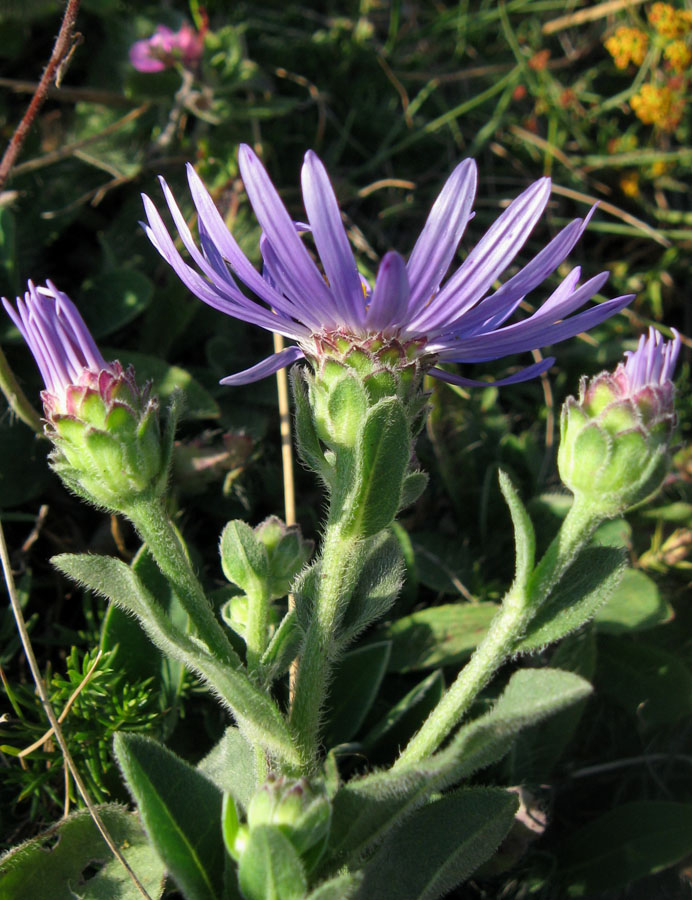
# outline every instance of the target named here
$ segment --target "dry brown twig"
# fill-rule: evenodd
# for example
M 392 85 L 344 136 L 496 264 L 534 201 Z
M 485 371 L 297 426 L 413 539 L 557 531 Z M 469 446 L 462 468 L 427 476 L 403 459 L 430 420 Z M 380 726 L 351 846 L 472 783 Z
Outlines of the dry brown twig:
M 49 60 L 23 118 L 15 130 L 0 162 L 0 190 L 2 189 L 21 150 L 27 135 L 47 96 L 51 82 L 55 81 L 58 87 L 75 50 L 82 37 L 74 29 L 81 0 L 68 0 L 60 29 Z

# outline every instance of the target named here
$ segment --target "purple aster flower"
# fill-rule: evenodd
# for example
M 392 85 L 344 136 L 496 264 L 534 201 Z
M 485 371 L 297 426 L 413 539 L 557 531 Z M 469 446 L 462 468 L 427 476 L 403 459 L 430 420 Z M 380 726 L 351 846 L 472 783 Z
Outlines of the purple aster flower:
M 59 413 L 73 413 L 73 386 L 84 386 L 98 380 L 102 373 L 111 378 L 117 376 L 119 363 L 107 363 L 103 358 L 79 312 L 68 296 L 48 281 L 45 287 L 36 288 L 30 280 L 23 301 L 18 297 L 16 310 L 3 296 L 2 304 L 30 348 L 47 388 L 41 394 L 46 410 Z
M 650 327 L 648 337 L 642 336 L 635 352 L 627 351 L 625 361 L 618 364 L 614 372 L 603 372 L 592 379 L 582 378 L 578 398 L 569 397 L 563 407 L 561 417 L 561 439 L 558 454 L 558 467 L 564 483 L 578 496 L 588 497 L 600 509 L 607 509 L 609 515 L 619 514 L 654 493 L 663 482 L 669 466 L 669 448 L 676 420 L 672 379 L 681 344 L 680 335 L 673 329 L 674 340 L 666 343 L 661 334 Z
M 343 337 L 355 343 L 383 339 L 397 342 L 423 359 L 430 375 L 460 385 L 486 384 L 443 371 L 435 363 L 478 363 L 556 343 L 591 328 L 623 308 L 633 295 L 618 297 L 573 315 L 604 285 L 609 273 L 602 273 L 579 285 L 580 268 L 574 268 L 535 313 L 519 322 L 503 325 L 526 296 L 559 267 L 583 233 L 591 214 L 568 224 L 527 264 L 495 291 L 491 287 L 516 257 L 546 207 L 552 185 L 547 177 L 533 183 L 509 205 L 455 272 L 445 279 L 472 211 L 477 179 L 475 162 L 466 159 L 453 170 L 436 201 L 407 262 L 396 250 L 384 254 L 373 287 L 359 274 L 328 174 L 316 154 L 308 150 L 302 172 L 302 187 L 308 225 L 293 222 L 259 159 L 247 145 L 240 145 L 239 164 L 246 191 L 263 232 L 260 243 L 264 273 L 260 275 L 243 254 L 191 164 L 187 169 L 189 185 L 198 216 L 198 247 L 165 180 L 160 180 L 175 226 L 196 267 L 185 264 L 151 199 L 143 197 L 148 223 L 144 227 L 153 244 L 193 294 L 220 311 L 298 342 L 245 371 L 225 378 L 223 384 L 242 384 L 257 380 L 304 357 L 315 361 L 325 344 Z M 509 384 L 532 378 L 553 365 L 550 357 L 494 384 Z M 322 267 L 318 268 L 299 234 L 310 230 Z M 253 299 L 242 291 L 238 280 L 255 294 Z
M 197 32 L 188 24 L 183 24 L 180 29 L 176 32 L 164 25 L 157 26 L 153 35 L 149 38 L 135 42 L 130 49 L 129 55 L 131 64 L 140 72 L 148 73 L 159 72 L 180 62 L 187 67 L 192 67 L 198 62 L 202 54 L 204 41 L 203 36 Z
M 158 400 L 149 396 L 149 385 L 139 390 L 132 367 L 125 370 L 118 361 L 105 362 L 75 305 L 49 281 L 37 289 L 30 280 L 23 300 L 18 297 L 16 309 L 3 297 L 3 305 L 29 347 L 44 379 L 45 389 L 41 394 L 46 420 L 45 431 L 55 446 L 50 463 L 67 485 L 79 495 L 104 508 L 122 510 L 134 499 L 160 495 L 166 484 L 168 458 L 161 441 L 158 419 Z

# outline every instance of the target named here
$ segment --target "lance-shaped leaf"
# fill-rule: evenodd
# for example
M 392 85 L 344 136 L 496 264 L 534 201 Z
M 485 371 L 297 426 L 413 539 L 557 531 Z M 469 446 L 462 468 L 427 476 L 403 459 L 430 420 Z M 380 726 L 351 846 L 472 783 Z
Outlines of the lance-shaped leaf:
M 244 900 L 303 900 L 307 889 L 307 881 L 301 860 L 289 839 L 276 827 L 264 825 L 253 828 L 249 834 L 248 842 L 243 852 L 239 866 L 238 878 Z
M 461 728 L 455 737 L 450 748 L 437 755 L 443 756 L 448 753 L 456 758 L 454 769 L 455 780 L 466 777 L 479 769 L 494 763 L 507 753 L 521 730 L 534 725 L 554 714 L 586 698 L 592 691 L 591 685 L 586 680 L 575 674 L 561 670 L 544 668 L 540 669 L 521 669 L 514 674 L 492 710 L 473 722 Z
M 264 592 L 264 586 L 269 576 L 269 562 L 266 548 L 250 526 L 239 519 L 227 523 L 223 530 L 220 541 L 220 552 L 223 571 L 229 582 L 238 586 L 251 597 Z
M 300 367 L 294 367 L 291 372 L 291 381 L 295 406 L 295 424 L 296 440 L 298 451 L 304 463 L 318 475 L 330 489 L 334 479 L 334 469 L 326 460 L 322 446 L 317 435 L 304 379 L 306 377 Z
M 362 873 L 358 872 L 347 872 L 339 875 L 324 882 L 316 888 L 307 896 L 306 900 L 352 900 L 357 889 L 362 880 Z
M 222 890 L 225 854 L 221 831 L 222 794 L 214 784 L 193 767 L 153 740 L 137 734 L 117 733 L 114 739 L 114 751 L 126 782 L 138 807 L 143 823 L 152 843 L 187 900 L 218 900 Z
M 515 673 L 493 710 L 461 730 L 446 748 L 423 761 L 402 766 L 392 771 L 378 772 L 351 780 L 340 788 L 333 801 L 332 827 L 328 855 L 320 868 L 326 873 L 333 866 L 354 864 L 367 857 L 382 839 L 434 793 L 454 784 L 474 771 L 499 759 L 511 748 L 513 740 L 522 730 L 587 696 L 591 689 L 587 681 L 571 673 L 545 669 L 526 669 Z
M 218 661 L 197 644 L 193 639 L 174 627 L 156 600 L 151 596 L 133 570 L 120 560 L 104 556 L 63 554 L 52 559 L 53 564 L 62 572 L 81 584 L 107 597 L 126 610 L 136 615 L 152 641 L 167 655 L 179 660 L 203 678 L 229 707 L 241 728 L 252 740 L 262 744 L 271 755 L 281 759 L 290 766 L 299 765 L 299 758 L 283 716 L 271 698 L 251 681 L 237 657 L 236 669 Z
M 400 505 L 403 483 L 410 456 L 410 438 L 406 415 L 401 402 L 395 398 L 388 398 L 380 401 L 370 409 L 363 424 L 356 450 L 358 470 L 358 490 L 353 502 L 353 518 L 350 524 L 351 531 L 364 537 L 373 536 L 390 525 Z
M 365 719 L 377 695 L 387 667 L 391 646 L 388 641 L 360 647 L 344 655 L 336 667 L 330 690 L 324 733 L 326 746 L 331 747 L 348 741 L 355 735 Z
M 457 791 L 432 802 L 417 810 L 407 822 L 390 834 L 364 871 L 364 880 L 356 896 L 360 900 L 379 897 L 389 900 L 437 900 L 468 878 L 476 869 L 492 856 L 511 826 L 518 804 L 516 796 L 499 789 L 475 787 Z
M 509 508 L 514 528 L 516 561 L 516 571 L 513 589 L 520 590 L 526 585 L 534 566 L 535 552 L 535 535 L 532 523 L 518 493 L 506 473 L 500 469 L 499 476 L 500 489 Z
M 621 548 L 602 546 L 589 546 L 581 552 L 530 624 L 524 637 L 516 647 L 516 652 L 531 652 L 559 640 L 592 619 L 598 610 L 611 596 L 619 583 L 625 570 L 625 554 Z
M 339 633 L 339 644 L 345 647 L 357 637 L 365 628 L 385 615 L 395 601 L 401 587 L 403 571 L 403 561 L 399 541 L 392 533 L 383 532 L 368 542 L 367 554 L 362 562 L 356 583 L 341 621 Z
M 256 789 L 255 757 L 251 746 L 237 727 L 228 727 L 223 736 L 207 755 L 200 761 L 197 767 L 199 771 L 213 782 L 222 793 L 230 794 L 236 802 L 246 809 Z
M 692 804 L 668 801 L 636 801 L 619 806 L 584 826 L 569 837 L 558 851 L 558 873 L 567 897 L 590 897 L 601 896 L 625 887 L 628 883 L 660 871 L 685 859 L 692 853 Z

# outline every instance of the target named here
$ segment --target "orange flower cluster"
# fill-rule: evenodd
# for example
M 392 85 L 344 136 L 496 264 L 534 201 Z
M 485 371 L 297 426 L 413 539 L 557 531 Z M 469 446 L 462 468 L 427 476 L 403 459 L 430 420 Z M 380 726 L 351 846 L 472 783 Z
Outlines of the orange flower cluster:
M 641 66 L 651 45 L 662 53 L 663 64 L 653 69 L 649 80 L 630 101 L 631 109 L 643 123 L 654 125 L 659 131 L 672 132 L 677 128 L 681 120 L 686 104 L 692 66 L 692 10 L 681 10 L 666 2 L 653 2 L 647 12 L 648 30 L 635 27 L 620 26 L 604 43 L 618 69 L 627 69 L 630 65 Z
M 605 43 L 606 48 L 613 58 L 617 68 L 626 69 L 631 63 L 638 66 L 643 63 L 649 43 L 648 35 L 640 29 L 621 26 L 615 32 Z
M 663 131 L 671 132 L 676 129 L 684 112 L 685 102 L 684 95 L 675 91 L 668 85 L 659 86 L 652 84 L 644 84 L 637 95 L 633 96 L 630 101 L 630 106 L 640 120 L 645 124 L 651 124 Z
M 688 31 L 692 22 L 692 17 L 689 11 L 677 10 L 670 4 L 663 2 L 655 2 L 651 7 L 648 13 L 649 22 L 658 34 L 665 38 L 672 39 L 678 38 Z

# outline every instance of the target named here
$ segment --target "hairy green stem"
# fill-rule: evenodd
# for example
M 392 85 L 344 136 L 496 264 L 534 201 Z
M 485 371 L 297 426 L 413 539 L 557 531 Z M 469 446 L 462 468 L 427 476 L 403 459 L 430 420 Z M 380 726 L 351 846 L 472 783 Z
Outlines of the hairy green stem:
M 510 657 L 534 616 L 581 549 L 585 546 L 604 517 L 576 498 L 558 533 L 525 585 L 510 588 L 485 637 L 467 664 L 418 732 L 411 740 L 396 762 L 393 768 L 420 761 L 434 753 L 459 723 L 478 694 L 490 680 L 499 667 Z
M 189 615 L 197 634 L 201 638 L 218 661 L 235 667 L 239 661 L 194 572 L 184 548 L 160 500 L 156 499 L 141 499 L 122 511 L 129 517 L 163 573 L 178 596 L 185 610 Z
M 313 613 L 297 668 L 294 696 L 290 720 L 307 768 L 312 768 L 318 755 L 320 718 L 327 695 L 332 663 L 332 649 L 335 633 L 354 584 L 353 570 L 357 568 L 359 555 L 357 551 L 358 539 L 352 535 L 345 535 L 343 526 L 331 512 L 325 531 L 320 564 L 319 586 L 313 601 Z
M 267 628 L 270 599 L 266 583 L 257 579 L 257 587 L 252 592 L 248 591 L 248 617 L 245 631 L 246 659 L 248 669 L 252 674 L 259 671 L 261 658 L 267 647 Z

